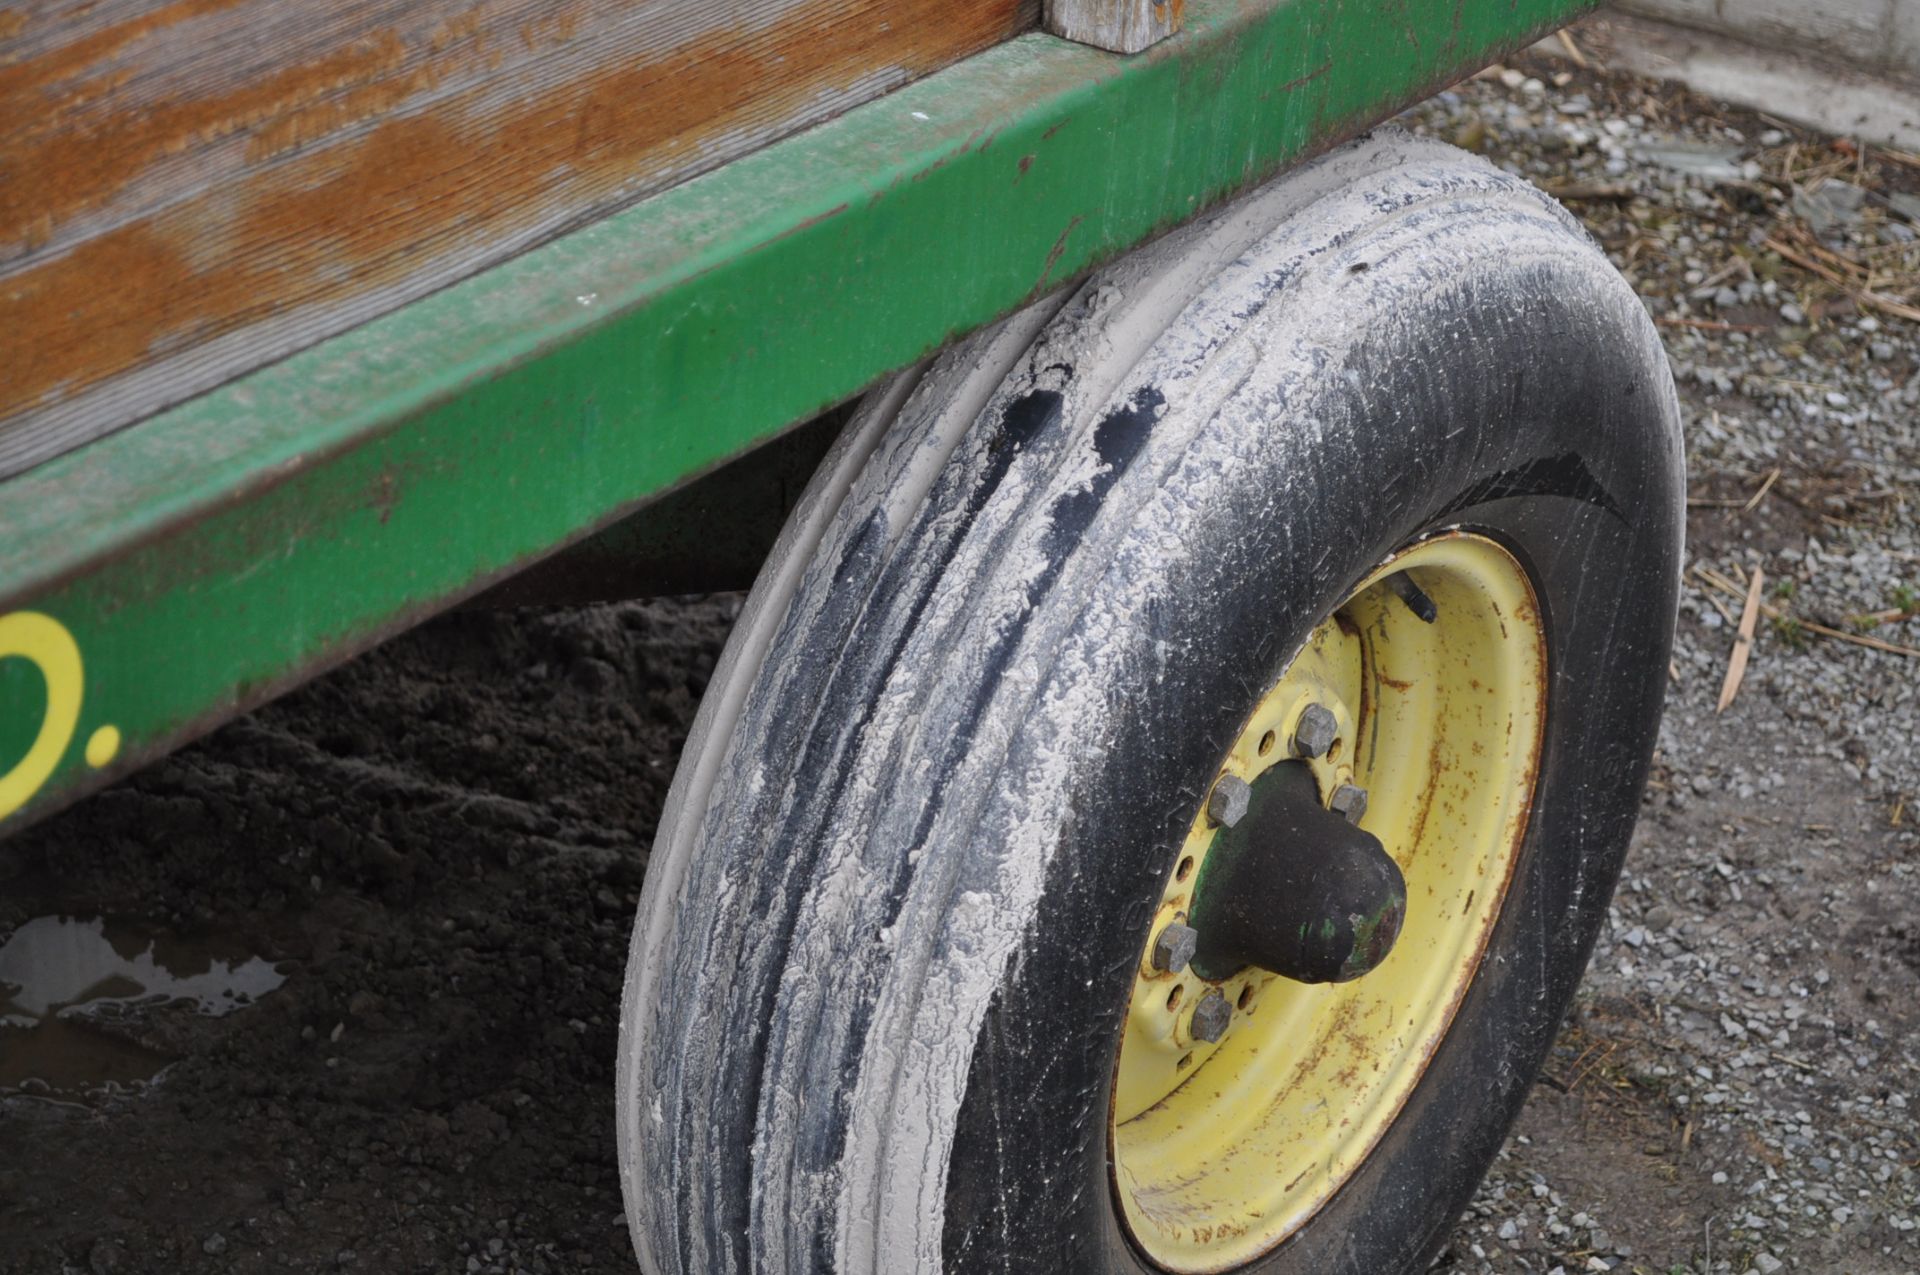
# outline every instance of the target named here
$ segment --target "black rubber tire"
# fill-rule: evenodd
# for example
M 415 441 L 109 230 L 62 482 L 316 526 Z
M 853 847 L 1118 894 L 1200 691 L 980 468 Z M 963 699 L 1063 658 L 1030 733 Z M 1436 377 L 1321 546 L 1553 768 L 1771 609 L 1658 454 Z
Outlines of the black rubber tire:
M 1567 214 L 1527 184 L 1462 153 L 1383 129 L 951 352 L 865 407 L 757 592 L 677 781 L 637 926 L 623 1034 L 619 1118 L 630 1223 L 650 1274 L 1150 1271 L 1122 1227 L 1109 1179 L 1106 1105 L 1128 989 L 1173 854 L 1241 721 L 1312 630 L 1376 563 L 1426 533 L 1463 525 L 1499 538 L 1527 566 L 1541 600 L 1552 676 L 1535 809 L 1485 961 L 1421 1083 L 1373 1154 L 1319 1215 L 1248 1270 L 1385 1273 L 1421 1269 L 1497 1151 L 1574 992 L 1625 853 L 1656 733 L 1676 597 L 1684 507 L 1676 406 L 1663 352 L 1639 301 Z

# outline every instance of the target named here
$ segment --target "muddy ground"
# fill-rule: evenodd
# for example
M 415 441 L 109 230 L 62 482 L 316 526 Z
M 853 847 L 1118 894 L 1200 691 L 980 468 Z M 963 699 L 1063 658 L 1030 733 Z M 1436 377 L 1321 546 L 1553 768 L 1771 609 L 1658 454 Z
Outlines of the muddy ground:
M 174 974 L 212 976 L 252 955 L 272 961 L 285 982 L 223 1016 L 97 997 L 75 1030 L 28 1055 L 28 1017 L 0 1037 L 0 1116 L 0 1271 L 630 1271 L 609 1114 L 621 968 L 649 841 L 672 765 L 738 600 L 725 596 L 544 613 L 459 613 L 426 626 L 0 847 L 0 942 L 44 917 L 108 918 L 145 927 L 108 944 L 131 961 L 157 936 Z M 1629 872 L 1581 999 L 1510 1144 L 1440 1261 L 1464 1271 L 1920 1271 L 1920 1072 L 1920 788 L 1913 742 L 1920 660 L 1809 631 L 1808 622 L 1909 647 L 1920 643 L 1911 590 L 1920 585 L 1915 325 L 1791 277 L 1747 295 L 1689 264 L 1690 235 L 1747 247 L 1780 208 L 1634 157 L 1620 174 L 1593 138 L 1677 140 L 1757 154 L 1768 123 L 1570 62 L 1534 57 L 1436 102 L 1420 123 L 1556 185 L 1646 184 L 1575 203 L 1667 321 L 1686 402 L 1696 507 L 1671 709 Z M 1750 674 L 1727 712 L 1714 712 L 1740 600 L 1712 581 L 1760 566 L 1773 583 Z M 1780 138 L 1817 150 L 1833 141 L 1787 129 Z

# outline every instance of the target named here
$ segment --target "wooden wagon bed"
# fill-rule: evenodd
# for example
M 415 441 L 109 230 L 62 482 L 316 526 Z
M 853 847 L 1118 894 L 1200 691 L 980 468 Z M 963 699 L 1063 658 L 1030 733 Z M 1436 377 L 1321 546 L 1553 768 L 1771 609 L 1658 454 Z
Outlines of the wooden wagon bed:
M 513 254 L 1014 35 L 1037 21 L 1034 0 L 156 0 L 33 0 L 0 13 L 0 479 L 451 283 Z

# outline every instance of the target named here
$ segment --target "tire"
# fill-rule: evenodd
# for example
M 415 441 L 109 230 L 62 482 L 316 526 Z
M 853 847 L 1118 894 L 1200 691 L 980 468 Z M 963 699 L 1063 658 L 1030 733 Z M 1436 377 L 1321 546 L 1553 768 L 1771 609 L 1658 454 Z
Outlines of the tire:
M 1255 709 L 1323 625 L 1392 555 L 1464 529 L 1512 558 L 1534 595 L 1545 654 L 1542 719 L 1506 869 L 1458 996 L 1355 1167 L 1232 1269 L 1313 1272 L 1422 1270 L 1502 1143 L 1576 988 L 1627 848 L 1658 724 L 1677 592 L 1684 504 L 1676 403 L 1661 346 L 1637 298 L 1563 209 L 1523 182 L 1452 149 L 1382 129 L 908 372 L 864 404 L 802 503 L 749 600 L 683 757 L 647 874 L 624 1002 L 617 1114 L 627 1215 L 648 1273 L 1137 1272 L 1166 1265 L 1129 1226 L 1116 1178 L 1112 1096 L 1130 996 L 1179 850 Z

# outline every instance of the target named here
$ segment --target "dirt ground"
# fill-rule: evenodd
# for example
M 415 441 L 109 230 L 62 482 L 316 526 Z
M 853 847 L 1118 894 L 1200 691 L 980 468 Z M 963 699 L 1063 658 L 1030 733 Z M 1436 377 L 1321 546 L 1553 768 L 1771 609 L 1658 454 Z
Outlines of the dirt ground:
M 0 1272 L 633 1270 L 612 1147 L 611 1076 L 626 939 L 672 763 L 738 602 L 719 596 L 553 612 L 459 613 L 432 623 L 0 846 L 0 946 L 41 917 L 106 918 L 143 928 L 102 939 L 124 966 L 149 950 L 178 977 L 211 976 L 263 957 L 285 981 L 221 1015 L 98 992 L 51 1042 L 30 1013 L 0 1014 Z M 1448 1270 L 1920 1272 L 1920 837 L 1920 768 L 1915 737 L 1920 658 L 1821 636 L 1807 624 L 1918 646 L 1920 439 L 1913 408 L 1920 328 L 1793 275 L 1743 298 L 1688 264 L 1687 235 L 1745 247 L 1780 209 L 1686 173 L 1661 184 L 1633 157 L 1633 191 L 1569 196 L 1669 324 L 1687 412 L 1695 504 L 1672 703 L 1633 858 L 1583 994 L 1508 1148 L 1439 1261 Z M 1606 147 L 1541 143 L 1572 130 L 1701 146 L 1768 126 L 1644 84 L 1536 56 L 1437 101 L 1418 122 L 1561 187 L 1624 181 Z M 1713 711 L 1742 600 L 1715 581 L 1760 566 L 1772 584 L 1751 671 L 1728 711 Z M 1772 151 L 1832 142 L 1784 129 Z

